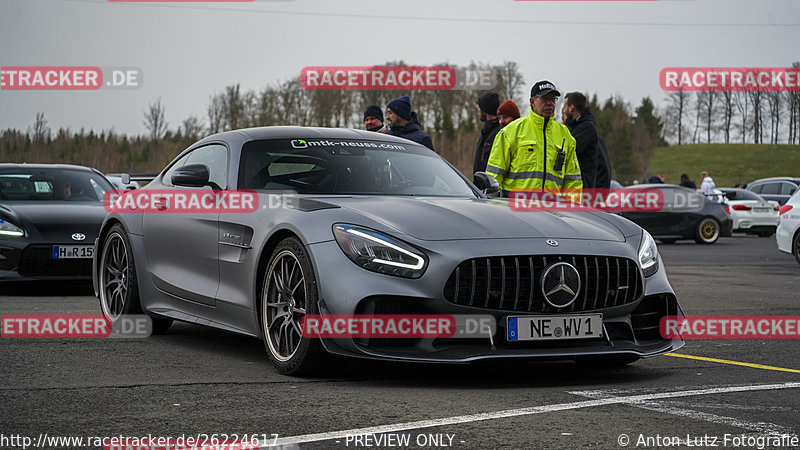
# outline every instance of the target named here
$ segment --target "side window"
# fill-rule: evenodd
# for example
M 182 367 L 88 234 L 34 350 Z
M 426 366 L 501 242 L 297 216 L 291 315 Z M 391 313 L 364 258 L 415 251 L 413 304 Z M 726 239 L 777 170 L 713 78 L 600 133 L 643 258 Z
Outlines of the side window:
M 763 189 L 764 185 L 762 184 L 760 184 L 752 187 L 748 187 L 748 189 L 757 194 L 762 194 Z
M 173 174 L 176 169 L 185 165 L 189 157 L 193 153 L 188 153 L 175 162 L 165 173 L 162 180 L 164 184 L 168 185 L 172 185 L 171 179 Z
M 762 195 L 776 195 L 780 194 L 781 190 L 781 184 L 783 183 L 766 183 L 763 188 Z
M 195 149 L 181 158 L 165 173 L 164 180 L 166 184 L 171 185 L 171 177 L 175 169 L 182 166 L 192 164 L 205 164 L 209 169 L 209 180 L 217 184 L 223 189 L 227 187 L 228 161 L 227 148 L 220 144 L 212 144 Z
M 780 194 L 785 195 L 791 195 L 797 190 L 797 186 L 791 183 L 782 183 L 781 191 Z
M 186 164 L 205 164 L 209 169 L 209 180 L 215 183 L 223 189 L 227 187 L 228 159 L 226 147 L 220 144 L 211 144 L 197 149 L 190 153 L 188 158 Z

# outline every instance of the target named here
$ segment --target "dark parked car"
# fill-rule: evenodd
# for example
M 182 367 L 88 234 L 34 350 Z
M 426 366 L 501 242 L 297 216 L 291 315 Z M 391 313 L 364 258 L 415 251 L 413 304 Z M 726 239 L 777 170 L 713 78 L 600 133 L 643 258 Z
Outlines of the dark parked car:
M 105 192 L 115 189 L 99 171 L 81 166 L 33 164 L 0 164 L 0 282 L 34 280 L 90 280 L 94 242 L 106 213 L 103 202 Z
M 726 206 L 704 196 L 700 196 L 703 202 L 702 208 L 696 211 L 650 212 L 624 212 L 619 214 L 636 223 L 648 231 L 656 239 L 666 243 L 672 243 L 678 240 L 693 239 L 698 243 L 705 244 L 714 244 L 720 236 L 731 237 L 733 221 Z M 664 184 L 633 185 L 627 188 L 648 189 L 658 189 L 662 191 L 666 207 L 671 207 L 673 199 L 686 196 L 697 195 L 696 191 L 681 186 Z
M 279 371 L 289 374 L 311 373 L 325 367 L 330 354 L 392 360 L 460 363 L 514 358 L 589 359 L 623 363 L 681 348 L 683 340 L 661 337 L 658 323 L 664 315 L 682 315 L 652 237 L 637 225 L 616 215 L 598 212 L 549 213 L 512 211 L 507 202 L 489 198 L 481 191 L 497 185 L 476 186 L 434 152 L 413 142 L 393 136 L 357 130 L 291 127 L 267 127 L 225 132 L 200 140 L 181 154 L 147 186 L 124 194 L 135 198 L 155 191 L 176 197 L 201 188 L 204 193 L 249 190 L 258 196 L 258 208 L 252 212 L 110 213 L 103 225 L 95 257 L 94 283 L 104 314 L 111 320 L 143 311 L 154 318 L 153 332 L 165 332 L 173 320 L 202 324 L 263 339 L 268 355 Z M 368 320 L 379 315 L 425 316 L 475 314 L 486 316 L 495 328 L 466 339 L 447 337 L 309 336 L 303 321 L 345 316 Z M 283 206 L 270 207 L 271 190 L 294 191 Z
M 792 177 L 774 177 L 756 180 L 750 183 L 745 188 L 757 194 L 766 200 L 773 201 L 777 201 L 780 205 L 784 205 L 797 190 L 800 185 L 800 178 Z

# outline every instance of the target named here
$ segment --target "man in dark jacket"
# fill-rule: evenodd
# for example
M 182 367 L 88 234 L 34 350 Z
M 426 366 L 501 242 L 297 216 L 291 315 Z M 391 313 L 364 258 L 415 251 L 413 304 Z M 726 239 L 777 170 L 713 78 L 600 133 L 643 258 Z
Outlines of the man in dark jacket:
M 576 150 L 584 188 L 596 188 L 596 178 L 599 156 L 598 137 L 595 118 L 586 105 L 586 97 L 579 92 L 571 92 L 566 95 L 562 113 L 562 117 L 577 143 Z
M 598 135 L 598 149 L 599 149 L 597 169 L 595 183 L 595 188 L 602 189 L 609 189 L 612 175 L 612 169 L 608 152 L 603 140 Z
M 497 111 L 500 105 L 500 99 L 498 94 L 494 92 L 488 92 L 481 95 L 477 101 L 478 106 L 479 118 L 484 124 L 476 147 L 476 151 L 474 159 L 473 173 L 480 171 L 484 172 L 486 167 L 495 137 L 498 132 L 501 128 L 497 115 Z
M 692 189 L 697 189 L 697 187 L 694 181 L 689 178 L 687 174 L 683 173 L 680 177 L 680 184 L 678 185 L 683 186 Z
M 388 134 L 404 138 L 421 144 L 435 151 L 433 147 L 431 136 L 422 131 L 416 113 L 412 111 L 410 99 L 407 95 L 393 100 L 387 106 L 387 111 L 386 118 L 389 123 Z

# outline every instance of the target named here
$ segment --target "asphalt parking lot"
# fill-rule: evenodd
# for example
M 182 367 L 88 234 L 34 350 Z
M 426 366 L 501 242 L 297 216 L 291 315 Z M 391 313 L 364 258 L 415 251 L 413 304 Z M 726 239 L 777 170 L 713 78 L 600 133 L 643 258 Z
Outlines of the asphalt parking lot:
M 247 436 L 288 448 L 449 447 L 458 448 L 534 448 L 752 447 L 796 447 L 800 424 L 800 340 L 691 340 L 677 353 L 642 360 L 625 368 L 597 368 L 568 363 L 533 363 L 506 365 L 441 366 L 351 362 L 328 378 L 301 379 L 282 376 L 273 371 L 260 341 L 192 325 L 176 324 L 169 334 L 145 339 L 0 339 L 0 448 L 23 448 L 4 438 L 13 436 L 37 439 L 57 437 L 115 437 Z M 779 253 L 773 238 L 734 236 L 707 247 L 688 242 L 658 246 L 685 314 L 693 315 L 800 315 L 800 267 L 791 256 Z M 100 313 L 97 301 L 81 287 L 50 286 L 43 288 L 24 287 L 2 293 L 0 313 Z M 51 442 L 50 448 L 79 448 L 79 444 L 59 447 Z

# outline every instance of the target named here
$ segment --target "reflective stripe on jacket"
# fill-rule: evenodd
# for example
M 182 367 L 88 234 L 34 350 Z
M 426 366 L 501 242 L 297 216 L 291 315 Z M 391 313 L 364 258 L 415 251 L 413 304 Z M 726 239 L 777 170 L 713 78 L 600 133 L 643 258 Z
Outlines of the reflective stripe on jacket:
M 486 172 L 495 177 L 504 191 L 540 189 L 567 191 L 571 194 L 580 195 L 582 188 L 581 173 L 575 150 L 576 142 L 565 125 L 559 123 L 552 119 L 547 120 L 531 111 L 529 115 L 514 121 L 505 127 L 496 135 L 489 159 Z M 557 155 L 562 148 L 565 153 L 564 163 L 560 170 L 555 170 Z

